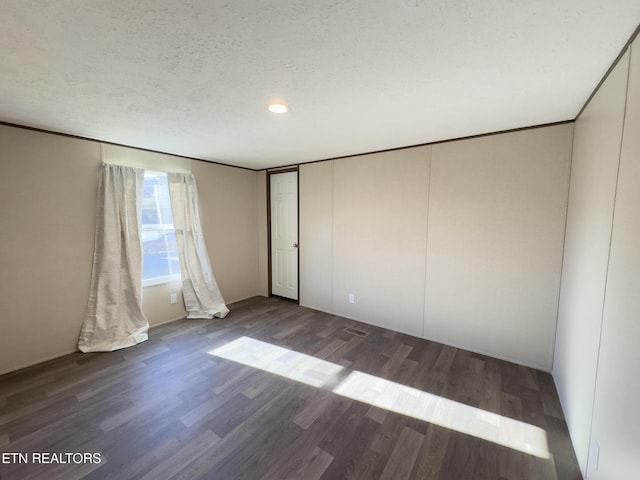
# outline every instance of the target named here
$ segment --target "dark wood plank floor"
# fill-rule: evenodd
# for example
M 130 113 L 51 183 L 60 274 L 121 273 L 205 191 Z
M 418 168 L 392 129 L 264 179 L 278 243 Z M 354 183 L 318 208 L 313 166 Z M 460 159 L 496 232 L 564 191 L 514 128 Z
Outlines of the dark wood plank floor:
M 288 479 L 411 479 L 494 480 L 517 479 L 572 480 L 581 478 L 551 376 L 543 372 L 304 308 L 282 299 L 254 298 L 234 305 L 226 320 L 183 320 L 152 329 L 149 341 L 132 348 L 112 353 L 74 354 L 0 377 L 0 477 L 4 480 L 53 479 L 219 479 L 283 480 Z M 440 397 L 529 424 L 545 431 L 550 454 L 546 459 L 443 426 L 334 393 L 335 386 L 356 371 Z M 342 367 L 333 382 L 311 385 L 249 365 L 207 353 L 244 337 L 281 347 Z M 66 453 L 98 453 L 89 461 Z M 344 330 L 347 326 L 367 333 L 362 337 Z M 304 363 L 301 356 L 290 353 L 290 362 Z M 253 358 L 257 363 L 269 356 L 262 352 Z M 57 454 L 57 458 L 37 457 L 38 453 Z

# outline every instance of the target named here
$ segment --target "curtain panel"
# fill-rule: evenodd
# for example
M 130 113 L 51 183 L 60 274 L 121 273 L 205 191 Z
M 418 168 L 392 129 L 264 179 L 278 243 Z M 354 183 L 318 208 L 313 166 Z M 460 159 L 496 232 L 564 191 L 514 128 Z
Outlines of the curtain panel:
M 200 218 L 198 194 L 195 179 L 192 174 L 168 173 L 169 190 L 181 268 L 183 298 L 188 314 L 187 318 L 224 318 L 229 311 L 225 304 L 213 274 L 203 236 Z
M 148 339 L 148 322 L 142 310 L 142 255 L 140 227 L 144 170 L 116 165 L 103 164 L 99 182 L 94 253 L 91 283 L 85 318 L 78 342 L 78 349 L 83 352 L 111 351 L 131 346 Z

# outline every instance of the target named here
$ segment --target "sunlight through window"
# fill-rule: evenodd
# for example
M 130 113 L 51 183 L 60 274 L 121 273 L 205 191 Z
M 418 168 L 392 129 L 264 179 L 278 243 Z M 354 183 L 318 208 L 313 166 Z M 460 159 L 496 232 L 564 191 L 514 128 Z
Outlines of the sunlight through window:
M 236 340 L 208 352 L 212 355 L 230 360 L 319 388 L 325 386 L 329 386 L 335 383 L 337 374 L 343 370 L 342 366 L 284 348 L 247 337 L 241 337 Z
M 545 459 L 550 458 L 546 433 L 543 429 L 514 419 L 464 404 L 358 371 L 353 371 L 331 391 L 336 394 L 383 409 L 431 423 Z M 336 382 L 338 374 L 344 370 L 342 366 L 265 342 L 246 337 L 241 337 L 207 353 L 309 385 L 320 388 L 324 387 L 331 388 Z

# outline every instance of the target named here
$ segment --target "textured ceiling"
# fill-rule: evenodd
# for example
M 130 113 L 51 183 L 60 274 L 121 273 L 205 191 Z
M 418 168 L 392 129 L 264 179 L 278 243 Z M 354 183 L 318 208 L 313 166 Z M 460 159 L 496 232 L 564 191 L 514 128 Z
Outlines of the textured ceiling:
M 573 119 L 640 22 L 639 0 L 339 0 L 292 1 L 276 0 L 190 1 L 168 0 L 0 0 L 0 120 L 23 125 L 252 168 L 263 168 L 367 152 L 552 122 Z M 290 113 L 278 117 L 266 109 L 268 102 L 282 100 L 290 106 Z

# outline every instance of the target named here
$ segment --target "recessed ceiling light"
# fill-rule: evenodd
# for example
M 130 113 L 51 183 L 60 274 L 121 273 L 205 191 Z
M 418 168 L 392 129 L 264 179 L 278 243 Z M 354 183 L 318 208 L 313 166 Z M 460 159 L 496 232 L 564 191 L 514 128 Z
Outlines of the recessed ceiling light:
M 269 111 L 273 113 L 285 113 L 288 111 L 288 107 L 284 104 L 280 103 L 273 103 L 268 106 Z

